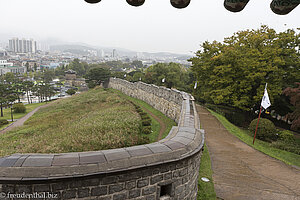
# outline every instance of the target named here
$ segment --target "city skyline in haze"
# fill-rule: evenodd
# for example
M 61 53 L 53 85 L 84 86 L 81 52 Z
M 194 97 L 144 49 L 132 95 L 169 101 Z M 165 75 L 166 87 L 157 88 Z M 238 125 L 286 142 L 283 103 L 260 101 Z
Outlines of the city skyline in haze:
M 112 47 L 128 49 L 133 51 L 146 52 L 168 52 L 184 54 L 191 54 L 191 52 L 196 52 L 204 41 L 223 41 L 224 37 L 229 37 L 235 32 L 248 29 L 257 29 L 262 25 L 266 25 L 280 32 L 290 28 L 295 30 L 300 27 L 300 7 L 295 8 L 290 14 L 283 16 L 277 15 L 272 12 L 270 8 L 270 1 L 251 0 L 243 11 L 236 13 L 232 13 L 226 10 L 223 5 L 223 1 L 218 0 L 200 1 L 192 0 L 189 6 L 184 9 L 177 9 L 171 6 L 170 1 L 166 0 L 146 0 L 143 6 L 137 7 L 132 7 L 124 0 L 116 0 L 112 1 L 104 0 L 97 4 L 89 4 L 82 0 L 45 0 L 41 1 L 33 0 L 10 0 L 0 2 L 1 12 L 3 16 L 8 16 L 1 22 L 0 39 L 3 42 L 14 37 L 25 38 L 33 38 L 38 41 L 60 40 L 63 43 L 85 43 L 94 46 Z

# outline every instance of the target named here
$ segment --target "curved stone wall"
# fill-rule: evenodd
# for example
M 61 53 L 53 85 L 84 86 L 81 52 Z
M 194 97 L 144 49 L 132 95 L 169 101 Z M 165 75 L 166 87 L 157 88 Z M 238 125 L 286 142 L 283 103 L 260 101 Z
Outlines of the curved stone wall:
M 126 94 L 143 100 L 179 123 L 175 128 L 174 126 L 166 138 L 155 143 L 124 148 L 90 152 L 85 152 L 58 154 L 15 154 L 0 159 L 0 196 L 13 199 L 18 197 L 26 199 L 38 197 L 48 199 L 111 199 L 115 200 L 134 199 L 196 199 L 199 167 L 204 140 L 204 131 L 199 129 L 200 125 L 192 97 L 185 93 L 139 82 L 132 83 L 119 79 L 110 79 L 109 87 L 120 90 Z

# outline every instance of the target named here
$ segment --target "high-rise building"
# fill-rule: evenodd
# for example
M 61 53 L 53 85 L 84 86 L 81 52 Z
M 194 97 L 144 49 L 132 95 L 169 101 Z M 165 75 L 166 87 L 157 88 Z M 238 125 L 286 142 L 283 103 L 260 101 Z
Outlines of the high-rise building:
M 36 53 L 37 49 L 37 42 L 32 39 L 28 40 L 23 38 L 24 39 L 20 40 L 17 38 L 13 38 L 9 40 L 9 51 L 17 53 Z

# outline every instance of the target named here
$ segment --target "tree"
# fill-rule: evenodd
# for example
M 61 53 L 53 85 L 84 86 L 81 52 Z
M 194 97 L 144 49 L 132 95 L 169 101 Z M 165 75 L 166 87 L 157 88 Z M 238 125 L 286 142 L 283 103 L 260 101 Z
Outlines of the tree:
M 48 83 L 52 81 L 54 79 L 55 75 L 54 71 L 52 70 L 46 70 L 42 75 L 43 82 Z
M 300 79 L 299 69 L 300 65 L 299 52 L 299 35 L 290 29 L 285 32 L 277 34 L 275 30 L 271 29 L 266 26 L 262 26 L 259 30 L 249 30 L 237 32 L 232 36 L 224 39 L 224 43 L 216 42 L 205 42 L 201 45 L 201 49 L 197 51 L 196 56 L 191 59 L 193 65 L 191 68 L 198 82 L 198 88 L 195 96 L 200 100 L 212 103 L 231 106 L 248 111 L 255 106 L 258 106 L 263 95 L 265 84 L 268 81 L 268 92 L 272 103 L 281 96 L 282 90 L 296 80 Z
M 77 92 L 73 89 L 69 89 L 65 92 L 69 95 L 73 95 Z
M 83 64 L 81 63 L 80 63 L 79 59 L 74 59 L 70 64 L 69 68 L 77 72 L 78 75 L 81 76 L 85 75 L 85 69 Z
M 108 82 L 111 74 L 109 70 L 108 69 L 100 68 L 93 68 L 91 69 L 90 69 L 86 76 L 86 81 L 90 87 L 91 86 L 100 85 L 101 83 Z
M 28 104 L 30 104 L 29 93 L 32 89 L 34 85 L 35 84 L 31 81 L 24 81 L 23 83 L 23 87 L 25 92 L 27 96 Z
M 145 81 L 152 84 L 159 85 L 163 85 L 169 88 L 173 88 L 174 87 L 180 90 L 186 90 L 187 88 L 188 76 L 189 76 L 186 68 L 179 64 L 175 63 L 157 63 L 157 64 L 150 66 L 145 72 Z M 162 79 L 165 79 L 165 82 L 162 82 Z
M 299 86 L 297 88 L 293 88 L 289 87 L 284 90 L 283 93 L 285 95 L 289 97 L 290 97 L 290 103 L 295 107 L 294 111 L 290 113 L 287 115 L 288 117 L 292 122 L 291 130 L 300 130 L 300 84 L 299 82 L 295 84 Z
M 27 74 L 30 70 L 30 67 L 28 62 L 27 61 L 25 65 L 26 69 Z

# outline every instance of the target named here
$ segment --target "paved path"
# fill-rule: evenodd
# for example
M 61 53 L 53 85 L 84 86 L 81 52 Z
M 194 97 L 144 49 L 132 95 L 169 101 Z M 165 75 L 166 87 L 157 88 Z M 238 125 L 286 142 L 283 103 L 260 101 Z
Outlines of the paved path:
M 18 119 L 13 123 L 11 124 L 7 127 L 1 130 L 0 129 L 0 134 L 6 133 L 7 132 L 13 129 L 14 128 L 18 127 L 23 125 L 25 121 L 29 118 L 36 112 L 41 108 L 43 108 L 48 106 L 52 103 L 47 103 L 49 104 L 45 104 L 36 108 L 23 117 L 19 119 Z
M 206 134 L 205 136 L 207 145 L 211 159 L 216 194 L 220 199 L 233 200 L 300 200 L 300 170 L 289 166 L 258 151 L 252 148 L 238 139 L 227 131 L 220 122 L 205 109 L 203 107 L 197 106 L 198 113 L 200 118 L 200 122 L 203 129 L 205 129 Z

